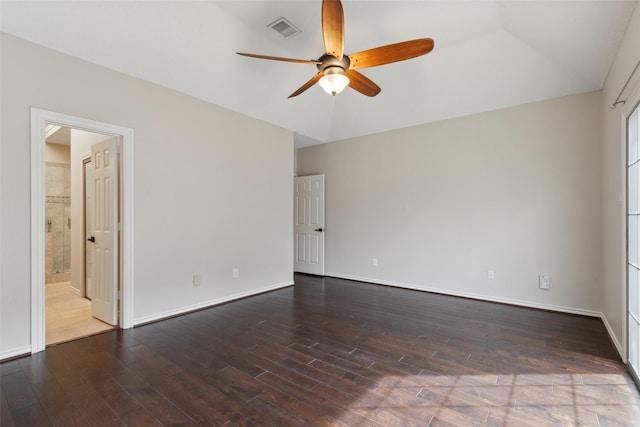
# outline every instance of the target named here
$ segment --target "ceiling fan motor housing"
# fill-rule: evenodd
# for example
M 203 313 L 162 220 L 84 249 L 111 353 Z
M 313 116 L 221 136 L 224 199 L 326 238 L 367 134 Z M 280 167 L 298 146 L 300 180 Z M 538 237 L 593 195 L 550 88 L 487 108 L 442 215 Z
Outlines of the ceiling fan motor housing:
M 343 74 L 349 69 L 350 65 L 350 60 L 347 55 L 343 55 L 343 57 L 341 60 L 334 56 L 329 54 L 325 54 L 318 59 L 322 63 L 317 65 L 318 70 L 325 75 L 334 74 Z

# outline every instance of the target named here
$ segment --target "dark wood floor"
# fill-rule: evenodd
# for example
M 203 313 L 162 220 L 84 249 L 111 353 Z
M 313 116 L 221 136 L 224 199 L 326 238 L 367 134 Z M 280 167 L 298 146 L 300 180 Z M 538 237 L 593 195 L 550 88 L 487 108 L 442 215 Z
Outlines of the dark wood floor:
M 298 275 L 292 287 L 125 331 L 115 331 L 48 348 L 45 352 L 1 364 L 1 426 L 203 425 L 212 426 L 274 425 L 279 426 L 431 426 L 447 425 L 538 426 L 543 425 L 640 426 L 640 395 L 619 359 L 600 320 L 340 280 Z

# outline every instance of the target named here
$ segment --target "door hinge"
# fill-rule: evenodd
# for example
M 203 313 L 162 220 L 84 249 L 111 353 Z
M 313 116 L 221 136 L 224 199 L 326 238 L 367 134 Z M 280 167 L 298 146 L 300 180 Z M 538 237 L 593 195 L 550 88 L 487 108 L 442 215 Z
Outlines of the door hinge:
M 121 224 L 119 221 L 117 224 L 117 231 L 121 231 Z

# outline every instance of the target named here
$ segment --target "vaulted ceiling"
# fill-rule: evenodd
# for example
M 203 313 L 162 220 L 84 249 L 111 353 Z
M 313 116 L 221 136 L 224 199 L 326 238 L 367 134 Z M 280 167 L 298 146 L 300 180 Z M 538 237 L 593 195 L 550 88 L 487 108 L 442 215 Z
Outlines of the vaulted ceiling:
M 321 0 L 187 1 L 1 1 L 1 31 L 80 58 L 155 83 L 294 131 L 298 147 L 447 119 L 601 88 L 637 1 L 587 0 L 510 1 L 344 0 L 346 54 L 383 45 L 428 36 L 436 41 L 431 54 L 402 62 L 360 70 L 383 89 L 372 99 L 349 88 L 333 98 L 316 85 L 296 98 L 286 98 L 318 71 L 314 66 L 241 57 L 235 51 L 304 59 L 317 59 L 322 55 Z M 283 16 L 301 32 L 286 38 L 267 26 Z

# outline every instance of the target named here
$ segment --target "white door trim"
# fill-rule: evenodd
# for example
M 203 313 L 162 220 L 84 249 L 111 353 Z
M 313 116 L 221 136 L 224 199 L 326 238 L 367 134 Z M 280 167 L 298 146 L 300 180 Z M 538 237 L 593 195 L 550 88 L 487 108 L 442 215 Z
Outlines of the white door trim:
M 124 329 L 133 327 L 133 280 L 134 276 L 133 233 L 134 210 L 133 205 L 133 151 L 134 133 L 133 129 L 69 115 L 53 112 L 32 107 L 31 112 L 31 272 L 31 354 L 45 350 L 45 296 L 44 289 L 45 279 L 44 266 L 45 262 L 44 227 L 45 208 L 44 151 L 45 127 L 47 123 L 121 137 L 121 160 L 122 182 L 120 198 L 120 229 L 121 233 L 120 254 L 120 327 Z
M 622 348 L 619 350 L 623 363 L 628 364 L 629 360 L 629 326 L 628 313 L 629 309 L 628 252 L 628 205 L 627 207 L 629 189 L 628 176 L 628 119 L 638 106 L 640 102 L 640 81 L 632 90 L 622 105 L 620 117 L 622 142 L 622 183 L 621 188 L 623 189 L 620 195 L 621 207 L 622 214 L 624 218 L 622 222 L 622 254 L 624 254 L 622 262 L 622 278 L 624 278 L 624 283 L 622 295 L 622 303 L 624 318 L 621 324 L 623 331 Z
M 86 163 L 91 161 L 91 152 L 81 153 L 80 159 L 82 170 L 82 177 L 83 181 L 81 195 L 82 193 L 82 213 L 83 217 L 82 226 L 83 228 L 82 233 L 84 246 L 82 252 L 82 285 L 79 290 L 80 297 L 86 298 L 88 293 L 87 294 L 86 253 L 87 237 L 86 228 Z

